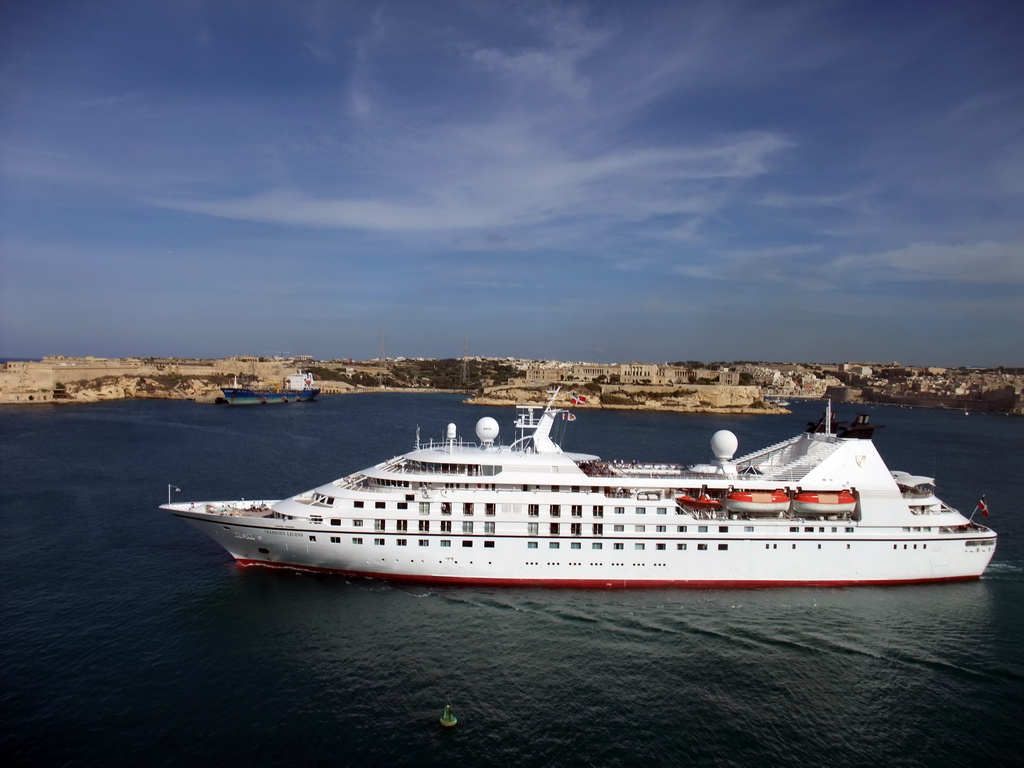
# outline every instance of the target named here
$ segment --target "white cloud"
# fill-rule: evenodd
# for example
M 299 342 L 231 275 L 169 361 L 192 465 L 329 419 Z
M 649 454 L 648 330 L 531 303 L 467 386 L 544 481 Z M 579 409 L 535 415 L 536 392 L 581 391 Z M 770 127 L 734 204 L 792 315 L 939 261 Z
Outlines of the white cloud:
M 477 49 L 470 54 L 470 58 L 491 71 L 503 73 L 533 81 L 547 82 L 554 90 L 580 100 L 586 96 L 589 88 L 588 82 L 577 74 L 571 60 L 545 52 L 533 50 L 515 54 L 507 54 L 494 49 Z
M 844 279 L 852 279 L 866 282 L 880 280 L 917 281 L 948 281 L 979 284 L 1024 283 L 1024 240 L 1006 242 L 984 241 L 970 244 L 948 245 L 933 243 L 916 243 L 906 247 L 877 253 L 847 255 L 832 261 L 827 268 L 842 274 Z
M 983 241 L 970 244 L 950 245 L 919 243 L 905 247 L 876 253 L 859 253 L 829 258 L 824 245 L 784 246 L 745 250 L 726 250 L 671 266 L 671 271 L 683 277 L 725 281 L 743 281 L 755 274 L 759 283 L 785 284 L 810 293 L 848 288 L 853 285 L 912 283 L 916 284 L 945 282 L 958 284 L 995 285 L 1024 284 L 1024 241 L 997 242 Z
M 589 25 L 580 11 L 572 9 L 551 7 L 538 13 L 527 22 L 540 39 L 536 45 L 512 51 L 490 46 L 466 46 L 467 58 L 489 71 L 507 76 L 514 80 L 521 80 L 523 85 L 547 84 L 552 90 L 578 101 L 584 100 L 590 94 L 590 80 L 578 70 L 580 63 L 609 42 L 612 37 L 610 32 Z
M 477 146 L 469 146 L 452 135 L 438 136 L 415 147 L 404 143 L 381 155 L 391 160 L 374 172 L 395 182 L 390 194 L 381 189 L 362 195 L 313 194 L 296 188 L 281 188 L 250 196 L 211 200 L 165 199 L 151 201 L 158 206 L 222 217 L 275 223 L 383 232 L 423 231 L 428 232 L 543 226 L 571 217 L 601 220 L 604 226 L 668 215 L 705 214 L 721 203 L 720 185 L 764 174 L 768 158 L 789 144 L 782 138 L 767 134 L 742 137 L 716 145 L 610 151 L 583 158 L 544 144 L 538 137 L 522 134 L 508 148 L 478 136 Z M 434 175 L 424 170 L 430 165 L 439 168 Z M 507 135 L 496 139 L 507 143 Z

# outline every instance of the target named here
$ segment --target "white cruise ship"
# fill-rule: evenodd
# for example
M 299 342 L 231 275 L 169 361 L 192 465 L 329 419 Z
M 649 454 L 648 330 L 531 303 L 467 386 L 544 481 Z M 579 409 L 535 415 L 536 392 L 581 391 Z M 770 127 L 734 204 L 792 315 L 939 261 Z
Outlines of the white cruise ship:
M 830 414 L 806 433 L 736 458 L 737 438 L 723 429 L 711 437 L 712 460 L 694 465 L 605 461 L 596 456 L 565 452 L 551 438 L 556 419 L 574 419 L 573 413 L 554 407 L 554 395 L 547 406 L 519 406 L 515 441 L 502 445 L 496 420 L 485 416 L 476 423 L 476 442 L 462 440 L 451 424 L 443 441 L 417 442 L 408 453 L 283 500 L 167 503 L 162 508 L 198 527 L 225 548 L 239 564 L 278 567 L 408 581 L 494 585 L 597 587 L 749 587 L 879 585 L 980 578 L 994 553 L 997 534 L 936 498 L 932 479 L 889 470 L 870 439 L 874 426 L 862 415 L 848 428 L 837 428 Z

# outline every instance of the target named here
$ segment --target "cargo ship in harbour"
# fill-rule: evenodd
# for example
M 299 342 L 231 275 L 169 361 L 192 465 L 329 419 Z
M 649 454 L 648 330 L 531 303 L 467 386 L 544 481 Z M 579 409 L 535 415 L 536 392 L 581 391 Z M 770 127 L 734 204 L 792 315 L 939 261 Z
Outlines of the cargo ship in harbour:
M 222 387 L 223 397 L 217 400 L 230 405 L 249 405 L 278 403 L 305 402 L 314 400 L 321 390 L 314 387 L 313 374 L 299 371 L 286 377 L 283 387 L 279 388 L 251 388 L 238 385 L 236 380 L 234 387 Z
M 834 420 L 830 411 L 804 433 L 737 458 L 737 436 L 723 429 L 711 436 L 711 459 L 693 464 L 616 461 L 560 449 L 552 428 L 576 415 L 554 405 L 557 392 L 546 405 L 518 406 L 513 441 L 502 445 L 496 420 L 488 416 L 477 421 L 474 441 L 464 440 L 450 423 L 442 439 L 421 441 L 418 432 L 411 451 L 282 500 L 166 503 L 162 508 L 208 534 L 241 565 L 296 569 L 415 582 L 520 586 L 615 587 L 759 587 L 880 585 L 965 580 L 981 577 L 994 553 L 997 533 L 938 499 L 931 478 L 888 469 L 871 438 L 876 427 L 863 415 L 847 426 Z

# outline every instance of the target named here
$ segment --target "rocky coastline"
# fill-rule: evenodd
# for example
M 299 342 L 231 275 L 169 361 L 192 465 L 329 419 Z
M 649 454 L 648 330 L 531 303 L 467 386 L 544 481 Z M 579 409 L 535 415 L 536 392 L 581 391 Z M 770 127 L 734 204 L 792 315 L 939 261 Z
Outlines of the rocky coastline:
M 215 380 L 196 378 L 181 379 L 171 382 L 148 377 L 113 376 L 100 379 L 68 382 L 63 387 L 64 396 L 54 398 L 54 403 L 87 403 L 128 399 L 161 399 L 184 400 L 213 403 L 217 397 L 222 395 L 220 388 L 224 384 Z
M 604 385 L 597 387 L 592 385 L 579 394 L 563 389 L 556 400 L 555 406 L 581 410 L 597 409 L 660 411 L 686 413 L 751 414 L 761 415 L 790 413 L 787 409 L 764 400 L 760 388 L 751 386 L 694 385 L 683 387 L 667 387 L 636 385 Z M 545 387 L 504 386 L 485 389 L 482 394 L 468 401 L 477 405 L 507 407 L 522 404 L 546 404 L 551 396 Z M 573 397 L 582 397 L 585 401 L 573 402 Z
M 610 385 L 596 392 L 592 386 L 585 394 L 586 402 L 572 403 L 573 392 L 562 391 L 555 406 L 585 410 L 605 409 L 694 413 L 749 414 L 765 415 L 789 413 L 786 409 L 764 401 L 758 387 L 732 387 L 709 385 L 676 388 Z M 222 377 L 158 377 L 121 375 L 67 382 L 48 399 L 25 398 L 19 402 L 52 403 L 56 404 L 91 403 L 131 399 L 160 399 L 183 400 L 213 404 L 221 395 Z M 545 387 L 516 386 L 486 388 L 482 393 L 465 401 L 472 405 L 509 407 L 521 404 L 546 404 L 551 397 Z M 450 392 L 454 390 L 387 388 L 355 388 L 339 389 L 331 394 L 377 391 Z
M 277 386 L 301 364 L 314 373 L 321 395 L 374 392 L 461 392 L 471 398 L 466 401 L 476 405 L 514 406 L 522 403 L 544 405 L 550 398 L 551 381 L 530 382 L 524 378 L 500 381 L 499 368 L 487 369 L 493 375 L 471 383 L 464 375 L 461 389 L 450 367 L 424 364 L 421 368 L 403 372 L 414 381 L 405 381 L 393 371 L 354 363 L 337 368 L 289 360 L 219 359 L 214 360 L 66 358 L 54 357 L 37 361 L 6 361 L 0 371 L 0 404 L 92 403 L 130 399 L 165 399 L 212 403 L 222 396 L 221 388 L 239 382 L 247 386 Z M 656 383 L 604 383 L 572 380 L 560 382 L 559 407 L 731 414 L 774 414 L 788 411 L 765 400 L 763 390 L 758 386 L 715 383 L 672 384 Z

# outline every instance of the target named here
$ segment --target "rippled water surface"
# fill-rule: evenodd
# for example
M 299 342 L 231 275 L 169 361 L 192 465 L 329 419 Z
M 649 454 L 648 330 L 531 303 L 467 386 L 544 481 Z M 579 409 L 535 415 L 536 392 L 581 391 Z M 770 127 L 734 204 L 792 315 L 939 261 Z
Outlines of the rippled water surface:
M 980 581 L 933 586 L 833 589 L 591 591 L 408 586 L 237 568 L 220 548 L 190 527 L 158 510 L 170 482 L 184 489 L 176 498 L 278 498 L 409 450 L 418 424 L 424 437 L 439 437 L 450 420 L 468 436 L 480 415 L 495 415 L 509 437 L 512 412 L 462 405 L 456 397 L 394 394 L 327 398 L 314 404 L 238 409 L 163 401 L 0 409 L 0 559 L 5 579 L 0 590 L 0 747 L 21 765 L 609 765 L 810 766 L 1019 764 L 1024 744 L 1018 727 L 1024 696 L 1024 530 L 1014 484 L 1024 452 L 1024 419 L 883 407 L 868 412 L 886 426 L 875 439 L 891 468 L 937 476 L 943 500 L 967 511 L 986 492 L 1000 540 L 993 564 Z M 742 453 L 797 433 L 822 405 L 796 404 L 792 417 L 718 417 L 582 411 L 562 441 L 566 448 L 612 457 L 691 462 L 707 458 L 710 434 L 724 426 L 738 433 Z M 436 721 L 449 695 L 461 722 L 453 732 L 441 732 Z

